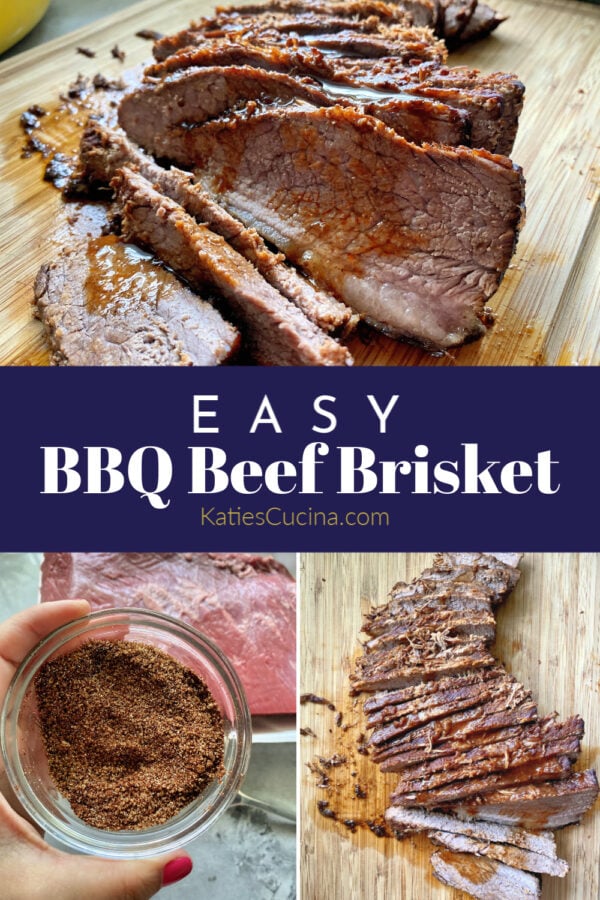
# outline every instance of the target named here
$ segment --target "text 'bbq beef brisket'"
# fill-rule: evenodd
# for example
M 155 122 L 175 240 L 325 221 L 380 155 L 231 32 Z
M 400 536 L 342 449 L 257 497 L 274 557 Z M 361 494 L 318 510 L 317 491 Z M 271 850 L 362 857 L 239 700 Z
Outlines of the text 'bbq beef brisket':
M 141 608 L 160 612 L 182 620 L 213 640 L 230 659 L 241 679 L 252 714 L 279 714 L 296 712 L 295 655 L 295 582 L 285 567 L 272 558 L 249 554 L 205 553 L 49 553 L 44 556 L 41 577 L 41 598 L 43 602 L 61 599 L 82 598 L 89 600 L 93 610 L 120 607 Z
M 64 251 L 39 271 L 34 289 L 37 315 L 44 325 L 53 354 L 53 363 L 64 365 L 171 365 L 178 366 L 193 365 L 212 366 L 227 362 L 238 350 L 240 339 L 236 328 L 224 320 L 215 308 L 175 278 L 173 274 L 137 250 L 116 240 L 114 236 L 98 237 Z
M 385 818 L 398 837 L 417 831 L 425 832 L 433 843 L 444 848 L 432 856 L 433 873 L 443 882 L 477 897 L 516 899 L 541 896 L 537 873 L 565 877 L 569 864 L 557 858 L 553 834 L 546 830 L 579 821 L 598 797 L 598 783 L 594 771 L 572 772 L 579 754 L 585 724 L 577 715 L 560 722 L 555 713 L 540 719 L 529 692 L 497 662 L 488 648 L 494 638 L 494 610 L 518 583 L 520 554 L 438 553 L 433 565 L 412 582 L 395 584 L 386 605 L 374 608 L 364 617 L 363 632 L 369 637 L 350 677 L 353 692 L 372 692 L 364 705 L 371 760 L 385 772 L 397 772 L 399 776 Z
M 372 324 L 391 335 L 415 341 L 431 349 L 447 349 L 482 334 L 485 303 L 497 289 L 516 243 L 523 203 L 523 181 L 520 171 L 505 158 L 461 147 L 414 146 L 372 117 L 363 116 L 351 108 L 312 109 L 304 105 L 239 114 L 195 128 L 156 129 L 149 150 L 195 171 L 200 185 L 232 214 L 257 231 Z

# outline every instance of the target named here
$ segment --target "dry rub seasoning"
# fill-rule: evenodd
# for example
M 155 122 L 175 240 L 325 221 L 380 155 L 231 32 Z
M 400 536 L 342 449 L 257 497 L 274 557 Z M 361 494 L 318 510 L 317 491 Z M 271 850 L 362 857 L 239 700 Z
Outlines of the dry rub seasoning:
M 127 641 L 94 640 L 45 664 L 36 676 L 35 683 L 42 733 L 52 779 L 70 803 L 76 815 L 90 825 L 107 830 L 134 830 L 162 824 L 174 816 L 202 792 L 208 784 L 223 775 L 224 734 L 221 713 L 203 680 L 164 652 L 149 645 Z

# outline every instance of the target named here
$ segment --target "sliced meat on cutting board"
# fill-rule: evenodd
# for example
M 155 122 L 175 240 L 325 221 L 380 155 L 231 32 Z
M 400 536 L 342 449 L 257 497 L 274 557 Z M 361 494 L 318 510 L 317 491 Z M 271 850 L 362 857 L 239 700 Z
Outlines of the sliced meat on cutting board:
M 216 291 L 242 331 L 245 343 L 255 361 L 268 365 L 351 365 L 352 358 L 348 351 L 306 317 L 298 307 L 271 285 L 249 261 L 239 253 L 219 234 L 194 219 L 177 203 L 155 189 L 147 179 L 129 168 L 120 169 L 111 183 L 121 215 L 123 234 L 149 248 L 177 273 L 198 289 L 208 288 Z
M 295 304 L 309 319 L 325 331 L 331 333 L 347 333 L 355 326 L 357 318 L 350 309 L 328 293 L 318 290 L 311 281 L 294 268 L 288 265 L 282 255 L 271 251 L 255 230 L 248 229 L 216 203 L 193 181 L 191 174 L 175 168 L 164 169 L 129 141 L 121 129 L 112 129 L 97 121 L 90 121 L 83 134 L 80 147 L 81 175 L 90 186 L 101 184 L 108 185 L 120 168 L 127 167 L 134 169 L 162 193 L 182 206 L 188 214 L 226 239 L 231 246 L 247 260 L 252 263 L 269 284 Z
M 229 116 L 198 127 L 158 128 L 144 147 L 156 155 L 195 169 L 201 185 L 248 227 L 253 227 L 317 280 L 383 331 L 438 349 L 455 346 L 484 333 L 484 305 L 497 289 L 515 246 L 523 203 L 523 180 L 520 170 L 506 158 L 462 147 L 415 146 L 375 119 L 348 108 L 313 109 L 304 105 Z M 143 143 L 144 135 L 129 134 Z
M 279 714 L 296 712 L 295 651 L 295 581 L 284 566 L 272 558 L 250 554 L 202 553 L 48 553 L 44 556 L 41 575 L 41 598 L 43 602 L 71 598 L 88 599 L 94 609 L 132 607 L 158 611 L 182 620 L 212 639 L 229 658 L 241 679 L 253 714 Z
M 434 874 L 442 883 L 466 892 L 479 900 L 533 900 L 541 897 L 541 885 L 538 877 L 500 862 L 468 854 L 443 850 L 433 854 L 431 858 Z
M 86 244 L 79 244 L 61 252 L 55 260 L 40 269 L 35 285 L 36 313 L 44 324 L 56 363 L 68 365 L 191 365 L 214 366 L 228 361 L 238 350 L 240 338 L 237 328 L 225 321 L 216 309 L 182 283 L 170 272 L 134 246 L 124 244 L 111 235 L 92 239 Z

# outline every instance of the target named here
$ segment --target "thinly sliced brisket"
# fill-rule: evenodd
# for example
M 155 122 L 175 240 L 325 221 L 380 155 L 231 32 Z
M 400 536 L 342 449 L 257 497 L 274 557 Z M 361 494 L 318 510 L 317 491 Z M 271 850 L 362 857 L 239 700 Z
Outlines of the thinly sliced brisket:
M 275 289 L 294 303 L 310 320 L 329 333 L 346 334 L 354 327 L 357 318 L 350 309 L 330 294 L 317 288 L 297 270 L 286 264 L 282 255 L 272 252 L 254 229 L 248 229 L 216 203 L 194 182 L 190 174 L 173 168 L 168 170 L 159 166 L 116 129 L 110 129 L 97 122 L 90 122 L 83 135 L 80 147 L 80 158 L 86 179 L 92 183 L 108 184 L 121 167 L 132 167 L 164 194 L 181 205 L 187 212 L 225 238 L 235 250 L 247 259 Z
M 95 239 L 66 250 L 39 270 L 34 289 L 36 313 L 43 323 L 53 354 L 53 362 L 62 365 L 117 365 L 122 366 L 145 365 L 216 365 L 227 362 L 239 348 L 239 332 L 210 304 L 177 280 L 174 275 L 110 236 Z
M 506 700 L 508 679 L 501 678 L 484 684 L 473 684 L 440 691 L 414 701 L 399 705 L 386 707 L 379 723 L 370 718 L 367 723 L 369 727 L 380 726 L 371 735 L 370 744 L 377 746 L 388 742 L 413 729 L 424 725 L 432 721 L 454 715 L 462 710 L 474 708 L 473 715 L 481 714 L 481 709 L 485 704 L 494 700 Z
M 381 762 L 381 771 L 401 771 L 404 767 L 403 754 L 411 752 L 418 752 L 417 762 L 421 760 L 425 750 L 425 759 L 435 758 L 429 753 L 429 748 L 440 746 L 452 753 L 461 748 L 463 741 L 467 742 L 467 750 L 471 745 L 480 746 L 483 741 L 493 742 L 497 730 L 507 727 L 518 726 L 535 721 L 537 716 L 537 707 L 530 700 L 525 700 L 511 708 L 506 709 L 506 699 L 500 696 L 484 704 L 453 713 L 410 732 L 401 742 L 395 741 L 378 746 L 371 756 L 375 762 Z
M 300 35 L 304 33 L 303 20 L 313 18 L 317 23 L 321 20 L 324 31 L 328 19 L 339 19 L 343 22 L 361 23 L 374 17 L 384 22 L 389 20 L 398 21 L 406 26 L 429 27 L 450 46 L 456 46 L 462 42 L 483 37 L 504 20 L 485 5 L 474 0 L 403 0 L 389 3 L 355 0 L 346 4 L 335 2 L 328 3 L 321 0 L 269 0 L 263 3 L 218 8 L 215 16 L 193 23 L 191 27 L 176 35 L 157 41 L 154 47 L 155 58 L 161 59 L 190 44 L 198 33 L 216 33 L 237 28 L 241 30 L 244 20 L 249 19 L 249 28 L 253 22 L 263 22 L 271 17 L 283 17 L 300 20 L 294 30 L 292 24 L 287 29 Z
M 505 711 L 502 715 L 507 721 L 500 726 L 496 723 L 490 723 L 489 728 L 481 728 L 461 737 L 453 737 L 424 746 L 414 745 L 409 734 L 406 741 L 395 743 L 395 754 L 392 744 L 383 746 L 388 755 L 376 757 L 384 759 L 380 769 L 385 772 L 401 772 L 410 767 L 421 766 L 444 757 L 449 766 L 458 754 L 462 754 L 485 745 L 507 741 L 517 741 L 527 736 L 527 726 L 535 722 L 535 715 L 530 715 L 526 723 L 522 721 L 522 706 L 515 711 Z M 408 741 L 409 747 L 405 746 Z
M 431 859 L 434 875 L 444 884 L 465 892 L 479 900 L 538 900 L 541 896 L 541 887 L 539 877 L 531 873 L 520 870 L 500 862 L 468 854 L 454 852 L 447 850 L 442 850 L 433 854 Z
M 443 553 L 436 556 L 433 567 L 425 570 L 411 585 L 397 584 L 390 593 L 393 600 L 402 600 L 405 594 L 413 585 L 422 586 L 425 591 L 437 583 L 441 585 L 450 583 L 455 590 L 461 585 L 475 585 L 486 592 L 494 605 L 501 603 L 514 589 L 520 577 L 518 566 L 521 554 L 506 554 L 506 560 L 491 554 L 475 553 Z
M 422 682 L 393 691 L 383 690 L 369 697 L 365 702 L 363 708 L 369 720 L 373 717 L 375 723 L 380 721 L 378 713 L 385 710 L 388 706 L 393 706 L 407 702 L 413 701 L 439 691 L 472 684 L 481 684 L 486 681 L 506 674 L 501 666 L 465 674 L 434 682 Z
M 552 834 L 532 834 L 513 826 L 538 830 L 578 820 L 599 794 L 595 772 L 573 774 L 572 765 L 580 754 L 584 723 L 578 715 L 559 723 L 556 713 L 540 719 L 529 692 L 497 663 L 431 681 L 432 647 L 437 645 L 441 656 L 459 658 L 477 639 L 464 623 L 470 616 L 473 628 L 486 619 L 518 582 L 520 554 L 438 553 L 432 566 L 410 584 L 399 583 L 392 589 L 389 603 L 371 610 L 364 619 L 363 630 L 369 637 L 350 677 L 353 692 L 370 690 L 376 682 L 386 687 L 365 701 L 364 710 L 370 730 L 369 756 L 383 771 L 400 774 L 385 818 L 399 837 L 413 831 L 424 831 L 434 844 L 447 848 L 431 858 L 439 878 L 482 898 L 539 896 L 539 881 L 519 870 L 563 877 L 569 869 L 566 862 L 557 858 Z M 396 689 L 395 681 L 408 667 L 416 671 L 420 665 L 421 682 Z
M 508 739 L 496 742 L 487 741 L 472 749 L 455 753 L 440 759 L 431 759 L 404 769 L 394 793 L 398 799 L 402 794 L 425 790 L 468 778 L 477 778 L 492 772 L 502 772 L 525 765 L 534 760 L 566 755 L 575 760 L 579 754 L 583 726 L 582 721 L 569 721 L 553 727 L 544 727 L 545 723 L 522 728 Z
M 287 71 L 278 71 L 246 64 L 193 66 L 168 75 L 161 81 L 152 80 L 123 98 L 119 112 L 120 122 L 126 131 L 140 135 L 152 133 L 152 123 L 159 120 L 164 128 L 184 124 L 200 124 L 223 113 L 241 108 L 248 101 L 284 104 L 294 99 L 325 107 L 337 104 L 354 107 L 379 119 L 407 138 L 419 142 L 438 142 L 454 145 L 469 143 L 470 121 L 467 113 L 447 104 L 397 91 L 378 90 L 297 74 L 291 59 Z M 282 56 L 290 56 L 286 50 Z
M 247 260 L 239 254 L 219 235 L 194 220 L 178 204 L 156 191 L 149 182 L 140 175 L 126 168 L 119 171 L 112 183 L 122 215 L 123 231 L 137 242 L 149 247 L 170 267 L 194 286 L 210 286 L 222 295 L 236 320 L 242 323 L 246 342 L 255 359 L 263 364 L 286 365 L 342 365 L 351 363 L 348 352 L 314 325 L 289 301 L 273 288 Z
M 476 817 L 483 820 L 534 829 L 548 828 L 553 829 L 580 822 L 582 817 L 596 801 L 599 793 L 598 781 L 594 770 L 586 770 L 581 772 L 576 772 L 563 780 L 540 784 L 527 784 L 507 789 L 502 789 L 488 793 L 483 797 L 475 797 L 461 801 L 453 807 L 459 815 L 467 817 Z
M 310 14 L 321 17 L 335 16 L 350 21 L 361 20 L 375 16 L 381 20 L 408 22 L 416 26 L 431 26 L 436 20 L 436 7 L 432 0 L 417 0 L 413 3 L 400 4 L 385 2 L 381 0 L 330 0 L 268 0 L 264 3 L 257 3 L 240 6 L 234 5 L 217 9 L 217 21 L 221 14 L 259 15 L 269 10 L 290 15 L 297 14 L 305 15 Z
M 390 798 L 391 802 L 403 805 L 439 809 L 468 797 L 518 785 L 548 781 L 567 777 L 571 770 L 571 757 L 554 755 L 547 758 L 526 763 L 504 772 L 493 772 L 465 780 L 458 780 L 433 788 L 403 793 L 397 796 L 393 793 Z
M 288 107 L 214 120 L 198 128 L 157 129 L 147 150 L 190 168 L 195 166 L 198 179 L 211 196 L 268 240 L 377 327 L 390 334 L 416 341 L 431 349 L 445 349 L 482 334 L 484 304 L 496 290 L 516 243 L 523 202 L 523 184 L 520 172 L 504 158 L 465 148 L 419 147 L 409 143 L 374 118 L 362 116 L 351 108 L 312 109 Z
M 317 48 L 296 42 L 272 46 L 229 36 L 225 39 L 206 39 L 201 46 L 183 49 L 146 70 L 147 79 L 163 78 L 172 72 L 207 66 L 242 65 L 290 74 L 308 76 L 320 82 L 327 92 L 360 104 L 372 101 L 373 107 L 364 111 L 382 118 L 413 141 L 439 140 L 449 144 L 462 143 L 487 149 L 491 152 L 508 154 L 514 142 L 525 89 L 514 75 L 502 73 L 483 74 L 476 70 L 461 67 L 451 68 L 432 62 L 414 62 L 410 66 L 395 58 L 355 58 L 323 53 Z M 401 103 L 394 108 L 389 107 L 395 94 Z
M 413 27 L 402 21 L 381 20 L 377 17 L 355 18 L 350 24 L 345 17 L 340 19 L 332 15 L 301 14 L 292 19 L 288 14 L 266 9 L 263 14 L 221 13 L 214 17 L 199 21 L 192 27 L 155 46 L 155 57 L 161 61 L 183 50 L 201 46 L 207 41 L 227 37 L 241 42 L 248 41 L 258 45 L 285 47 L 290 39 L 336 56 L 372 59 L 392 57 L 405 64 L 415 61 L 429 61 L 444 62 L 447 55 L 446 45 L 428 28 Z
M 459 834 L 479 840 L 505 844 L 534 852 L 553 860 L 557 859 L 555 838 L 551 830 L 533 832 L 507 825 L 485 822 L 475 819 L 467 821 L 450 814 L 394 806 L 385 811 L 385 819 L 398 836 L 425 831 L 439 831 L 452 834 Z
M 411 624 L 425 617 L 440 616 L 439 622 L 443 620 L 445 614 L 449 614 L 446 618 L 461 614 L 477 616 L 491 615 L 492 602 L 491 593 L 476 585 L 459 583 L 450 585 L 444 582 L 420 580 L 412 585 L 397 586 L 392 590 L 390 603 L 372 610 L 365 616 L 363 631 L 372 638 L 366 645 L 368 651 L 378 646 L 377 639 L 401 630 L 407 630 Z
M 477 609 L 451 609 L 437 610 L 425 607 L 420 612 L 398 624 L 391 625 L 389 630 L 372 638 L 365 644 L 365 648 L 371 653 L 394 647 L 399 648 L 404 640 L 410 640 L 413 632 L 419 632 L 425 628 L 430 632 L 461 634 L 469 634 L 481 637 L 489 641 L 494 639 L 496 630 L 494 617 L 491 611 L 491 605 L 488 599 L 487 608 Z
M 569 870 L 568 864 L 562 859 L 553 859 L 533 851 L 483 839 L 478 839 L 464 835 L 452 834 L 442 831 L 430 831 L 427 836 L 434 844 L 456 852 L 470 853 L 480 857 L 484 857 L 495 860 L 525 871 L 561 877 L 565 876 Z

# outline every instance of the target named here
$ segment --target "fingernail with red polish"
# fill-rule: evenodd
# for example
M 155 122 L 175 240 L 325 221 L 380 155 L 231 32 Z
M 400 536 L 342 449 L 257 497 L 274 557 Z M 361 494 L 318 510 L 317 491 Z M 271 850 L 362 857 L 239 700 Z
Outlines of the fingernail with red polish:
M 176 882 L 187 876 L 192 870 L 193 865 L 192 860 L 188 857 L 182 857 L 171 860 L 167 863 L 163 869 L 162 882 L 162 886 L 167 886 Z

